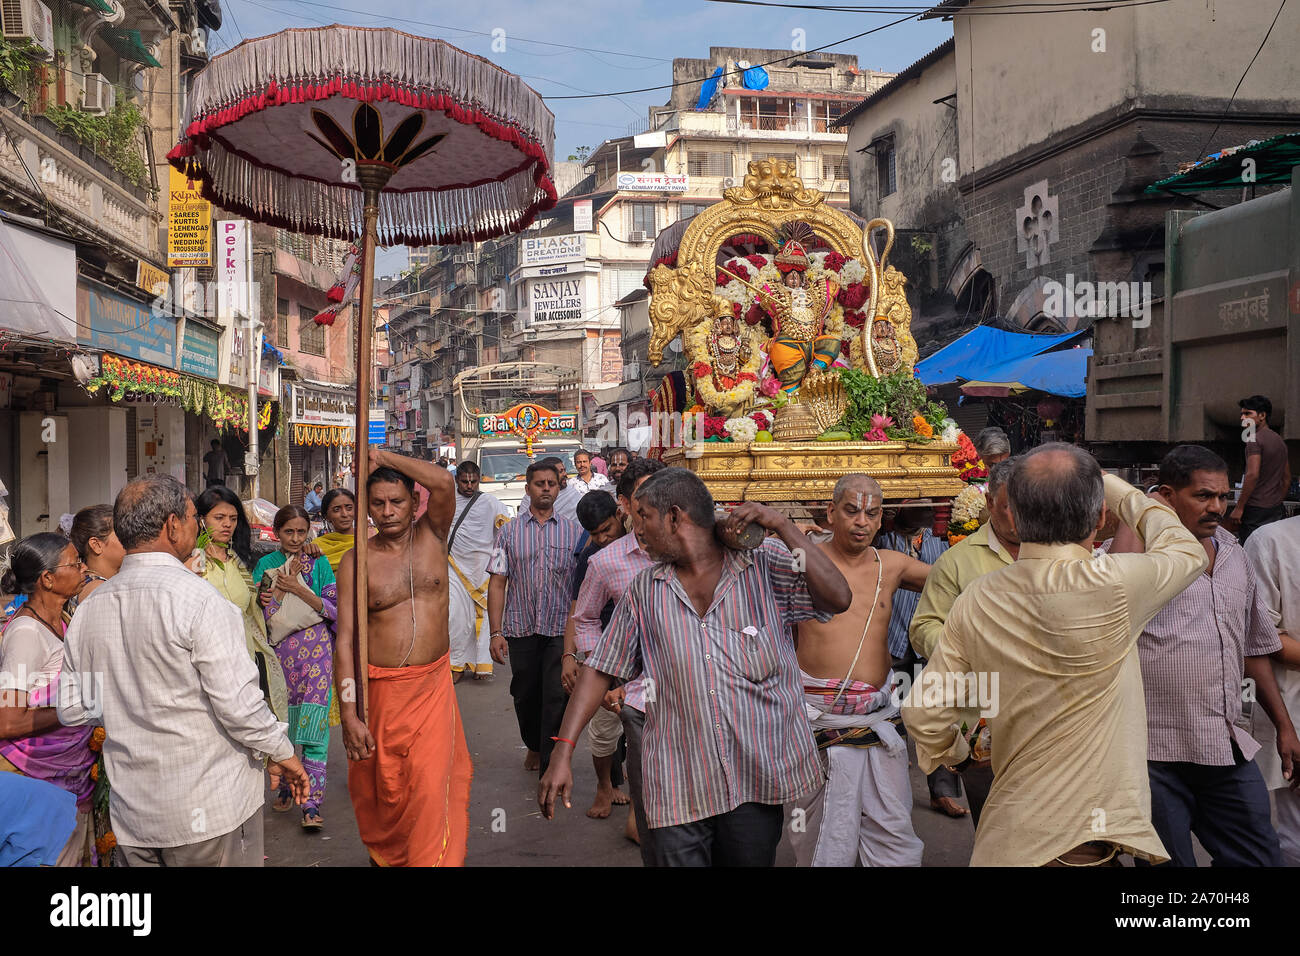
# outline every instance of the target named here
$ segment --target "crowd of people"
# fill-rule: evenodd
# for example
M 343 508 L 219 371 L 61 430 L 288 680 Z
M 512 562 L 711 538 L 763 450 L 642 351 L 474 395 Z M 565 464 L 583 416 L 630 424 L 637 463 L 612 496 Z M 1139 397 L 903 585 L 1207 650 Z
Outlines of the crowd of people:
M 479 488 L 480 470 L 373 450 L 361 494 L 335 487 L 311 503 L 331 530 L 313 537 L 309 509 L 289 504 L 273 516 L 279 549 L 257 559 L 243 502 L 210 472 L 199 496 L 165 475 L 132 480 L 112 504 L 82 508 L 65 534 L 35 534 L 13 546 L 0 587 L 20 597 L 0 641 L 0 863 L 139 866 L 263 865 L 262 810 L 299 813 L 303 830 L 321 830 L 331 728 L 341 728 L 349 798 L 373 865 L 461 865 L 467 852 L 472 766 L 454 684 L 508 664 L 516 722 L 545 818 L 572 802 L 576 744 L 585 729 L 592 761 L 590 818 L 627 806 L 625 830 L 647 866 L 772 865 L 786 835 L 799 866 L 921 866 L 925 848 L 914 827 L 909 747 L 927 780 L 933 810 L 975 823 L 972 865 L 1115 866 L 1126 853 L 1139 864 L 1196 865 L 1193 836 L 1217 865 L 1300 864 L 1300 736 L 1300 652 L 1289 630 L 1300 626 L 1300 517 L 1284 519 L 1280 503 L 1291 476 L 1269 435 L 1267 399 L 1241 402 L 1257 441 L 1234 509 L 1225 460 L 1201 445 L 1174 447 L 1149 490 L 1130 487 L 1078 447 L 1050 442 L 1015 456 L 1000 430 L 985 430 L 975 443 L 988 469 L 985 524 L 953 545 L 935 532 L 933 502 L 890 503 L 872 476 L 845 474 L 813 525 L 752 501 L 722 513 L 696 473 L 615 450 L 596 465 L 589 453 L 533 461 L 518 515 Z M 354 603 L 357 524 L 368 525 L 364 658 Z

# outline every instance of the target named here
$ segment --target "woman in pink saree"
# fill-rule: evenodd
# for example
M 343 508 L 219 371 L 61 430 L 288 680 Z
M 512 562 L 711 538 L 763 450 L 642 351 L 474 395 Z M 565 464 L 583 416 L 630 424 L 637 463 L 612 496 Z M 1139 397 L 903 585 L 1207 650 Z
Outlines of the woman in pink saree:
M 14 547 L 0 586 L 7 593 L 25 594 L 27 600 L 0 633 L 0 772 L 11 772 L 46 781 L 72 793 L 77 801 L 77 825 L 59 857 L 58 866 L 82 866 L 90 860 L 90 816 L 93 787 L 91 772 L 95 755 L 89 746 L 93 726 L 66 728 L 59 723 L 55 709 L 63 656 L 63 604 L 80 590 L 84 579 L 83 566 L 74 545 L 57 533 L 41 533 L 26 538 Z

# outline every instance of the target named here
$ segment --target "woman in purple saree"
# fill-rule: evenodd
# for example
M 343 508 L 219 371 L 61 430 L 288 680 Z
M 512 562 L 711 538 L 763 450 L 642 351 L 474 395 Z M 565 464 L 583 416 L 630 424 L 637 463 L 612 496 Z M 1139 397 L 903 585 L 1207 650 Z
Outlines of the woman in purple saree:
M 59 723 L 55 709 L 63 656 L 63 603 L 79 591 L 84 580 L 83 566 L 75 547 L 58 533 L 40 533 L 20 541 L 10 554 L 10 564 L 0 580 L 0 590 L 25 595 L 28 599 L 0 633 L 0 772 L 13 772 L 45 781 L 72 793 L 77 801 L 77 826 L 58 859 L 59 866 L 80 866 L 90 859 L 90 815 L 93 786 L 91 771 L 95 756 L 89 745 L 93 726 L 66 728 Z

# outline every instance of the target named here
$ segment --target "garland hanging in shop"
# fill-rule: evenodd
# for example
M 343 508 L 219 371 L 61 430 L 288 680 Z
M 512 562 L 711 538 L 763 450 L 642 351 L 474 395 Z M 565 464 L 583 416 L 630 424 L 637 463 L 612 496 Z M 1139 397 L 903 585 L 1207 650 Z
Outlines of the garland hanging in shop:
M 85 386 L 87 392 L 93 396 L 106 385 L 111 389 L 110 398 L 114 401 L 120 401 L 126 391 L 166 397 L 183 398 L 182 376 L 178 373 L 147 364 L 130 361 L 105 353 L 101 358 L 101 370 L 99 375 L 90 379 Z
M 353 429 L 341 426 L 301 424 L 294 424 L 293 443 L 303 446 L 328 446 L 346 445 L 352 442 Z

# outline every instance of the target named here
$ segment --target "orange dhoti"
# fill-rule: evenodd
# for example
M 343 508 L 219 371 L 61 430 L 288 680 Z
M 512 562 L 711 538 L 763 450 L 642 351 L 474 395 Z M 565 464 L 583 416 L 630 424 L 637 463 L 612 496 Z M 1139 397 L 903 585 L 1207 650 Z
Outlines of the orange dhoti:
M 811 341 L 785 337 L 778 334 L 769 344 L 768 351 L 772 365 L 784 391 L 796 390 L 810 368 L 819 369 L 828 367 L 840 356 L 841 340 L 834 335 L 820 335 Z
M 462 866 L 466 852 L 472 767 L 451 677 L 449 654 L 429 664 L 400 668 L 368 667 L 369 685 L 368 726 L 376 744 L 375 753 L 365 761 L 349 761 L 348 785 L 361 838 L 374 862 L 382 866 Z

